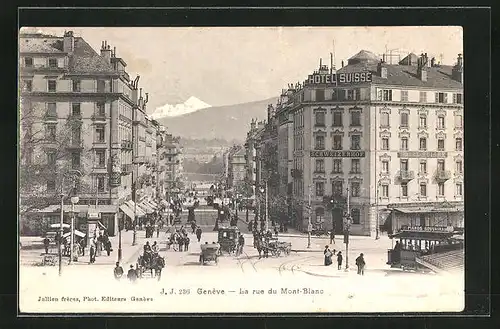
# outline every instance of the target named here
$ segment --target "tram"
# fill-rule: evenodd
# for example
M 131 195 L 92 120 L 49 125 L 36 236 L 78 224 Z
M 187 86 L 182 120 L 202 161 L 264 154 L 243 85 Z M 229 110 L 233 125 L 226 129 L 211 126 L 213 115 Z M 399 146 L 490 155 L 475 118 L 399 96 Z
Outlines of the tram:
M 428 226 L 424 227 L 418 226 L 414 227 L 408 226 L 402 226 L 400 230 L 388 236 L 392 239 L 397 241 L 393 248 L 388 250 L 388 259 L 387 264 L 394 268 L 401 268 L 403 271 L 408 270 L 429 271 L 428 267 L 422 265 L 419 261 L 421 257 L 435 254 L 439 254 L 459 250 L 463 250 L 463 229 L 446 226 Z

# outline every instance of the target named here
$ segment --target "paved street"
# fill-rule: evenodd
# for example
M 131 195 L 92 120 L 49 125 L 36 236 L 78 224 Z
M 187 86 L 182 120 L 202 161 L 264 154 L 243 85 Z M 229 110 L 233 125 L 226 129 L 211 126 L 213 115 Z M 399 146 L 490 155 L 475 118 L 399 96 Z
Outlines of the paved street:
M 386 248 L 392 243 L 385 236 L 377 241 L 368 237 L 352 237 L 350 245 L 350 271 L 338 270 L 335 263 L 330 267 L 323 266 L 323 248 L 329 241 L 325 238 L 312 238 L 311 248 L 307 250 L 307 238 L 300 236 L 290 236 L 279 238 L 284 241 L 291 241 L 293 249 L 308 251 L 293 252 L 288 256 L 263 258 L 259 259 L 257 251 L 252 247 L 252 236 L 245 235 L 246 246 L 242 255 L 238 257 L 226 255 L 220 257 L 218 264 L 211 262 L 203 266 L 199 264 L 199 246 L 194 235 L 189 235 L 192 242 L 188 252 L 176 252 L 165 248 L 165 232 L 159 238 L 148 239 L 162 244 L 160 252 L 167 262 L 160 281 L 146 278 L 133 285 L 125 279 L 118 282 L 113 278 L 113 268 L 116 257 L 116 249 L 111 257 L 103 256 L 98 258 L 95 264 L 82 263 L 64 267 L 62 277 L 57 276 L 57 267 L 22 266 L 20 273 L 21 305 L 27 305 L 40 296 L 149 296 L 155 300 L 150 303 L 120 303 L 119 312 L 166 312 L 170 311 L 185 312 L 192 311 L 192 304 L 197 303 L 196 312 L 218 312 L 227 303 L 234 303 L 235 299 L 229 298 L 225 301 L 203 294 L 204 289 L 212 291 L 222 290 L 237 295 L 246 290 L 251 294 L 259 294 L 263 288 L 265 296 L 255 296 L 241 304 L 230 306 L 232 310 L 255 312 L 270 310 L 281 312 L 304 311 L 304 305 L 315 306 L 310 310 L 337 311 L 363 310 L 368 311 L 441 310 L 460 309 L 463 295 L 463 277 L 448 277 L 404 272 L 389 268 L 385 263 Z M 138 232 L 138 246 L 131 247 L 132 232 L 124 232 L 123 237 L 124 261 L 122 265 L 126 272 L 135 261 L 145 241 L 143 232 Z M 111 304 L 63 304 L 64 310 L 95 311 Z M 364 252 L 367 265 L 365 276 L 358 276 L 353 262 L 360 252 Z M 183 291 L 192 296 L 178 296 L 175 300 L 163 297 L 160 289 L 171 289 Z M 37 303 L 38 311 L 57 311 L 56 304 Z M 217 241 L 215 232 L 204 232 L 200 243 Z M 284 295 L 279 293 L 289 289 L 300 291 L 297 295 Z M 337 244 L 332 247 L 345 253 L 345 246 L 337 239 Z M 267 297 L 269 289 L 277 289 L 278 294 L 272 298 Z M 306 291 L 322 291 L 321 296 L 301 293 Z

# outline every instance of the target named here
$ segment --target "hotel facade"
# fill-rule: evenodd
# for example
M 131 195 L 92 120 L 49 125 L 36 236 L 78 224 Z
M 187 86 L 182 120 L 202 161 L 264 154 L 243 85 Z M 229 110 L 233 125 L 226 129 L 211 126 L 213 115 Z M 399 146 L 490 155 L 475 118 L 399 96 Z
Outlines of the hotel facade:
M 347 65 L 336 71 L 322 65 L 301 84 L 291 85 L 283 91 L 276 109 L 278 120 L 278 170 L 281 176 L 280 193 L 290 190 L 291 207 L 299 209 L 291 216 L 295 226 L 307 231 L 309 216 L 315 229 L 334 229 L 339 233 L 343 231 L 343 214 L 346 209 L 340 207 L 328 208 L 324 202 L 333 196 L 345 201 L 348 196 L 352 222 L 350 232 L 355 235 L 374 235 L 378 226 L 390 231 L 406 226 L 463 226 L 463 62 L 460 54 L 454 66 L 440 65 L 432 58 L 410 54 L 396 65 L 389 65 L 372 53 L 363 50 L 348 60 Z

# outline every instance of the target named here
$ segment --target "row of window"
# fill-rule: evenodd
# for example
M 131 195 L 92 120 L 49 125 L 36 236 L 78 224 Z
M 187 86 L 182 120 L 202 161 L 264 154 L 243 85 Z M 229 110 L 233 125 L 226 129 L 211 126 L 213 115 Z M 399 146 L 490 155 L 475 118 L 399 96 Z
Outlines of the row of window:
M 380 101 L 397 101 L 393 97 L 393 92 L 389 89 L 382 89 L 378 91 L 377 99 Z M 448 103 L 448 93 L 440 92 L 434 92 L 435 99 L 435 103 Z M 453 93 L 453 97 L 452 102 L 454 104 L 463 104 L 463 97 L 462 93 Z M 419 96 L 419 103 L 427 103 L 428 101 L 427 97 L 428 93 L 427 91 L 420 91 Z M 402 90 L 400 93 L 400 102 L 408 102 L 409 100 L 408 95 L 408 91 Z
M 400 113 L 400 127 L 405 128 L 409 128 L 409 113 Z M 445 120 L 445 115 L 437 115 L 436 128 L 441 129 L 446 129 Z M 389 114 L 390 113 L 384 112 L 381 115 L 381 127 L 390 127 Z M 424 114 L 419 114 L 419 129 L 423 129 L 427 128 L 427 116 Z M 462 115 L 455 115 L 455 128 L 462 128 Z
M 330 90 L 320 89 L 315 89 L 315 101 L 319 102 L 327 100 L 338 101 L 346 101 L 361 100 L 362 96 L 361 89 L 356 88 L 354 89 L 336 89 Z
M 455 171 L 458 175 L 463 173 L 463 160 L 455 160 Z M 400 162 L 400 170 L 405 172 L 409 171 L 409 159 L 401 159 Z M 420 160 L 419 165 L 419 173 L 423 174 L 427 174 L 427 160 Z M 445 159 L 437 159 L 437 171 L 446 171 Z M 389 173 L 389 169 L 390 165 L 388 160 L 383 160 L 381 163 L 381 169 L 382 173 Z
M 389 184 L 382 184 L 380 190 L 381 198 L 390 198 L 389 191 Z M 427 193 L 428 185 L 424 182 L 420 182 L 419 187 L 419 197 L 427 197 Z M 400 188 L 400 196 L 407 198 L 408 196 L 408 183 L 404 182 L 406 183 L 401 183 Z M 445 185 L 442 181 L 437 184 L 437 195 L 442 197 L 445 196 Z M 463 183 L 459 182 L 455 184 L 455 196 L 463 196 Z
M 315 111 L 315 126 L 322 127 L 326 127 L 326 112 L 322 111 Z M 361 111 L 352 111 L 350 114 L 350 126 L 361 126 Z M 343 127 L 343 113 L 340 111 L 333 111 L 333 126 L 338 127 Z
M 360 150 L 361 148 L 361 135 L 355 134 L 354 134 L 350 136 L 350 149 L 353 150 Z M 325 136 L 323 135 L 318 135 L 316 136 L 315 137 L 315 149 L 318 150 L 325 150 Z M 344 136 L 340 135 L 334 135 L 333 138 L 333 149 L 336 150 L 342 150 L 343 148 L 342 141 Z
M 49 68 L 58 68 L 59 66 L 59 62 L 57 58 L 48 58 L 47 63 Z M 33 67 L 34 65 L 34 59 L 31 57 L 24 57 L 24 67 Z
M 352 208 L 350 209 L 351 213 L 351 216 L 352 224 L 360 224 L 360 220 L 361 214 L 360 209 L 356 208 Z M 315 212 L 316 218 L 316 222 L 324 222 L 325 210 L 324 208 L 320 207 L 316 208 Z
M 57 80 L 55 79 L 51 79 L 47 80 L 47 91 L 50 92 L 56 92 L 57 90 Z M 106 88 L 106 82 L 103 80 L 97 80 L 97 92 L 107 92 L 111 91 L 111 88 Z M 23 83 L 23 91 L 25 91 L 29 92 L 33 91 L 33 84 L 32 80 L 24 80 Z M 81 92 L 81 81 L 79 80 L 73 80 L 72 82 L 72 86 L 71 91 L 74 92 Z
M 406 137 L 402 137 L 400 140 L 400 150 L 404 151 L 408 151 L 408 145 L 409 139 Z M 389 137 L 381 137 L 381 150 L 390 150 L 389 141 Z M 455 151 L 463 151 L 463 140 L 460 136 L 455 139 Z M 421 137 L 419 140 L 419 151 L 427 151 L 427 138 Z M 437 151 L 446 151 L 445 142 L 445 138 L 438 138 L 437 143 Z M 336 140 L 342 140 L 342 136 L 338 136 Z M 334 147 L 339 144 L 335 144 L 335 135 L 334 138 Z
M 351 159 L 351 162 L 350 173 L 361 173 L 361 160 L 359 159 Z M 324 173 L 325 171 L 325 159 L 316 159 L 315 162 L 315 172 L 318 173 Z M 333 167 L 332 172 L 335 173 L 341 173 L 343 172 L 342 159 L 333 159 Z
M 106 188 L 107 186 L 106 181 L 106 177 L 103 175 L 97 175 L 95 179 L 96 187 L 97 185 L 97 190 L 99 193 L 106 192 Z M 52 193 L 56 192 L 56 183 L 55 179 L 48 179 L 46 183 L 46 190 L 47 192 Z
M 352 181 L 350 184 L 349 190 L 350 196 L 355 197 L 359 197 L 361 193 L 361 182 L 356 181 Z M 343 187 L 344 182 L 340 180 L 332 182 L 332 194 L 335 195 L 343 195 L 344 193 L 344 185 Z M 315 194 L 317 197 L 321 197 L 325 196 L 325 182 L 316 182 L 315 185 Z
M 57 106 L 55 102 L 51 102 L 46 104 L 47 108 L 47 112 L 45 113 L 48 115 L 57 117 Z M 105 116 L 105 103 L 103 102 L 96 102 L 95 105 L 95 115 L 98 116 Z M 81 103 L 72 103 L 71 106 L 71 115 L 74 116 L 81 116 Z

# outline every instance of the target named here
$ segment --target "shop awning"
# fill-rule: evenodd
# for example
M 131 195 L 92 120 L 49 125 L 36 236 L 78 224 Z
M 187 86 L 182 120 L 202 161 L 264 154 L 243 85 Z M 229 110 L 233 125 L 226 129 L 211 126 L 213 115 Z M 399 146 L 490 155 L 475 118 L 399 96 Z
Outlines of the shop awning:
M 77 204 L 73 207 L 72 205 L 64 205 L 63 209 L 65 213 L 73 211 L 78 214 L 99 213 L 116 213 L 117 209 L 116 205 L 98 205 L 97 207 L 94 205 L 91 206 L 87 205 L 83 205 Z M 60 212 L 60 205 L 51 205 L 37 212 L 43 213 L 53 213 Z
M 126 215 L 131 219 L 133 220 L 134 218 L 134 211 L 126 204 L 122 204 L 119 209 Z
M 126 203 L 134 213 L 134 207 L 135 209 L 135 213 L 136 213 L 138 217 L 142 217 L 147 215 L 146 214 L 143 209 L 134 203 L 134 201 L 130 200 Z
M 75 235 L 82 238 L 86 236 L 86 234 L 80 231 L 75 229 L 74 232 Z M 70 232 L 66 232 L 68 233 L 63 234 L 63 237 L 67 237 L 70 236 Z
M 157 205 L 153 204 L 152 201 L 144 201 L 144 203 L 154 211 L 157 209 Z
M 154 201 L 152 200 L 147 201 L 155 208 L 158 208 L 158 204 Z
M 154 212 L 154 211 L 151 207 L 147 202 L 144 201 L 139 204 L 138 205 L 148 214 L 150 214 Z
M 399 207 L 397 208 L 393 208 L 393 210 L 399 212 L 407 214 L 418 213 L 442 213 L 461 212 L 465 210 L 463 208 L 453 207 L 403 207 Z

